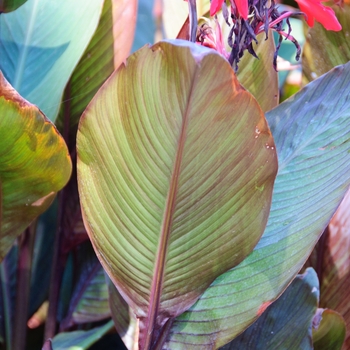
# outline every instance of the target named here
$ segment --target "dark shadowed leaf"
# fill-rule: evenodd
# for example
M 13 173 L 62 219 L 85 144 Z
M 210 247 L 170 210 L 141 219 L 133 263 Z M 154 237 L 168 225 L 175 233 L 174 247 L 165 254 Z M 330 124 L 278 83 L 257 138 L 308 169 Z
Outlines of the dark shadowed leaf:
M 74 325 L 99 321 L 110 317 L 110 313 L 108 297 L 108 288 L 105 279 L 104 271 L 95 254 L 90 244 L 87 242 L 79 247 L 78 248 L 78 253 L 75 259 L 78 263 L 78 275 L 79 277 L 74 289 L 70 302 L 68 313 L 64 320 L 61 323 L 60 330 L 65 330 Z
M 346 326 L 344 320 L 341 315 L 334 311 L 329 309 L 319 309 L 321 315 L 316 317 L 321 318 L 319 325 L 317 323 L 317 329 L 314 328 L 313 333 L 313 345 L 315 350 L 341 350 L 345 337 L 346 330 Z M 348 348 L 348 346 L 345 347 Z
M 310 268 L 302 275 L 298 275 L 292 283 L 282 295 L 279 299 L 267 307 L 266 311 L 261 309 L 262 314 L 256 322 L 230 343 L 221 348 L 221 350 L 247 350 L 288 349 L 293 350 L 297 349 L 312 350 L 312 321 L 318 305 L 319 295 L 319 284 L 317 276 L 314 269 Z
M 222 346 L 232 340 L 246 328 L 258 317 L 260 308 L 268 302 L 272 302 L 279 296 L 302 267 L 321 234 L 333 215 L 344 195 L 350 182 L 350 63 L 333 70 L 328 74 L 314 82 L 267 114 L 267 118 L 276 143 L 279 161 L 279 172 L 276 179 L 270 216 L 265 232 L 252 253 L 239 265 L 216 279 L 193 307 L 175 320 L 167 346 L 176 349 L 209 349 Z
M 37 105 L 52 122 L 56 119 L 64 89 L 74 69 L 87 46 L 96 28 L 102 10 L 103 0 L 76 0 L 72 1 L 50 0 L 30 0 L 13 12 L 0 15 L 0 31 L 1 35 L 0 46 L 0 68 L 7 79 L 16 90 L 25 98 L 32 103 Z
M 7 13 L 15 10 L 26 2 L 28 0 L 0 0 L 0 14 L 3 13 Z
M 129 57 L 126 66 L 122 66 L 101 89 L 82 117 L 79 127 L 77 143 L 78 153 L 78 178 L 84 221 L 97 254 L 112 280 L 140 320 L 140 347 L 149 349 L 152 339 L 167 320 L 180 314 L 195 302 L 216 276 L 237 264 L 249 254 L 262 234 L 269 213 L 271 194 L 277 166 L 275 147 L 263 114 L 255 99 L 241 87 L 230 65 L 215 51 L 183 41 L 161 42 L 152 47 L 145 47 Z
M 0 262 L 8 251 L 16 238 L 34 219 L 48 208 L 56 194 L 67 182 L 71 173 L 71 162 L 65 142 L 55 127 L 42 113 L 38 108 L 25 100 L 9 85 L 0 72 L 0 162 L 1 200 L 2 214 L 0 226 Z
M 342 30 L 338 32 L 330 31 L 326 30 L 322 25 L 316 22 L 313 28 L 309 29 L 303 51 L 303 56 L 302 60 L 303 68 L 303 72 L 309 81 L 313 80 L 327 72 L 335 66 L 347 63 L 350 59 L 350 4 L 344 4 L 343 8 L 336 6 L 333 7 L 337 17 L 342 26 Z
M 18 246 L 14 245 L 10 251 L 3 260 L 0 265 L 0 281 L 1 285 L 0 292 L 0 335 L 4 340 L 7 345 L 11 341 L 15 303 L 16 299 L 17 266 Z

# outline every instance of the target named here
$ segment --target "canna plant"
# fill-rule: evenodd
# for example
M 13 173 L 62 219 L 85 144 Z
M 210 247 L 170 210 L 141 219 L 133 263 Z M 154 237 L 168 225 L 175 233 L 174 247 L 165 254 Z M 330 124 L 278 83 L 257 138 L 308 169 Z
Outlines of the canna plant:
M 349 340 L 342 316 L 326 307 L 332 307 L 345 317 L 349 310 L 328 298 L 330 287 L 318 264 L 314 265 L 321 282 L 312 268 L 297 276 L 310 255 L 322 259 L 314 248 L 346 193 L 350 183 L 350 59 L 345 47 L 349 19 L 318 1 L 297 1 L 301 10 L 281 10 L 274 1 L 216 1 L 199 3 L 188 1 L 189 16 L 179 33 L 178 38 L 144 46 L 129 56 L 136 23 L 137 1 L 99 0 L 64 2 L 56 0 L 29 0 L 24 2 L 1 2 L 0 29 L 0 143 L 0 250 L 1 254 L 0 343 L 3 349 L 87 349 L 108 333 L 118 333 L 123 342 L 118 348 L 139 349 L 322 349 L 328 346 L 338 349 Z M 309 26 L 319 21 L 329 33 L 317 25 L 309 32 L 327 42 L 329 35 L 339 35 L 342 45 L 332 47 L 332 55 L 317 47 L 317 41 L 306 43 L 303 65 L 308 85 L 282 103 L 278 103 L 277 57 L 283 37 L 293 42 L 300 57 L 300 46 L 292 33 L 289 17 L 304 15 Z M 40 326 L 44 329 L 35 346 L 31 329 Z M 276 49 L 272 40 L 274 30 L 280 37 Z M 324 273 L 331 276 L 329 267 L 325 258 Z M 340 220 L 335 215 L 328 230 Z M 95 348 L 108 348 L 100 342 Z M 138 8 L 148 8 L 141 1 Z

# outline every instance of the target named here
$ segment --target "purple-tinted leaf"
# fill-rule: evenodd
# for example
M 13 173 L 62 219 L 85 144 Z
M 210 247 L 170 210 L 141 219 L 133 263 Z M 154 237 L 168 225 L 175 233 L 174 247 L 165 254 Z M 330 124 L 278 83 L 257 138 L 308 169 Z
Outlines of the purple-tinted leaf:
M 167 320 L 180 314 L 195 302 L 216 276 L 236 265 L 250 253 L 263 232 L 268 216 L 277 163 L 274 143 L 263 114 L 255 99 L 241 87 L 230 65 L 217 52 L 184 41 L 161 42 L 152 47 L 145 47 L 130 57 L 100 90 L 81 118 L 77 139 L 78 159 L 78 181 L 85 225 L 100 261 L 119 290 L 140 320 L 140 349 L 150 348 Z

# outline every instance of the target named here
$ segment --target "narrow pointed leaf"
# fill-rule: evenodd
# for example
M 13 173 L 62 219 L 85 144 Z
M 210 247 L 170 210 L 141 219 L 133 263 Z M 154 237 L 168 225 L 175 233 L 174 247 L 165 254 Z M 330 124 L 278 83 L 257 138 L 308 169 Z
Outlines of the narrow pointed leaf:
M 28 0 L 0 0 L 0 14 L 10 12 L 15 10 L 26 2 Z
M 346 326 L 344 320 L 341 315 L 336 312 L 329 309 L 321 310 L 321 318 L 320 322 L 317 326 L 317 329 L 313 329 L 313 348 L 316 350 L 341 350 L 344 342 L 346 330 Z M 348 348 L 348 344 L 345 344 L 346 348 Z
M 253 322 L 259 315 L 259 309 L 268 302 L 272 302 L 279 296 L 302 267 L 321 234 L 324 230 L 342 199 L 350 182 L 350 63 L 335 69 L 314 82 L 267 114 L 267 118 L 276 143 L 279 161 L 279 171 L 276 179 L 270 217 L 264 234 L 252 253 L 239 265 L 216 279 L 193 307 L 175 320 L 167 345 L 170 349 L 210 349 L 222 346 L 232 340 Z
M 130 52 L 134 36 L 136 21 L 137 1 L 117 0 L 105 0 L 100 20 L 97 29 L 77 66 L 74 71 L 64 95 L 63 104 L 56 124 L 59 129 L 62 130 L 66 119 L 69 123 L 69 127 L 72 131 L 74 140 L 77 126 L 80 117 L 86 107 L 101 86 L 111 74 L 126 58 Z
M 237 73 L 237 77 L 240 82 L 257 100 L 264 112 L 266 112 L 277 106 L 279 102 L 279 97 L 278 74 L 273 68 L 273 62 L 275 47 L 272 33 L 270 30 L 269 34 L 270 38 L 265 41 L 265 34 L 260 34 L 257 38 L 260 44 L 256 45 L 254 42 L 253 47 L 259 59 L 257 59 L 247 52 L 246 52 L 239 64 L 239 68 Z
M 350 42 L 349 38 L 350 34 L 350 4 L 344 4 L 344 7 L 336 6 L 333 7 L 337 17 L 342 26 L 342 30 L 338 32 L 330 31 L 326 30 L 321 24 L 316 22 L 313 28 L 309 28 L 303 51 L 302 66 L 303 64 L 303 72 L 309 81 L 313 80 L 327 72 L 334 67 L 338 65 L 347 63 L 350 59 Z
M 240 86 L 230 65 L 217 52 L 183 41 L 174 41 L 143 48 L 128 59 L 126 66 L 122 66 L 101 89 L 82 117 L 78 133 L 78 180 L 85 225 L 102 264 L 123 296 L 140 320 L 140 348 L 151 347 L 152 330 L 157 332 L 167 320 L 180 314 L 195 302 L 216 276 L 239 263 L 253 249 L 263 230 L 268 215 L 277 162 L 273 141 L 262 112 L 254 98 Z
M 0 261 L 2 260 L 19 234 L 39 215 L 45 211 L 51 203 L 56 194 L 67 182 L 71 173 L 71 162 L 65 142 L 55 127 L 42 113 L 39 109 L 22 98 L 4 78 L 0 71 L 0 170 L 2 215 L 0 225 Z
M 29 0 L 14 12 L 0 15 L 0 31 L 1 35 L 0 46 L 0 68 L 9 82 L 26 99 L 40 108 L 50 120 L 54 121 L 58 113 L 63 92 L 68 80 L 91 38 L 96 28 L 102 10 L 103 0 L 79 0 L 63 2 L 59 0 Z
M 321 257 L 323 261 L 322 267 L 321 294 L 320 306 L 324 308 L 329 308 L 334 310 L 344 317 L 346 325 L 347 333 L 345 342 L 348 348 L 350 345 L 350 306 L 349 301 L 350 279 L 350 192 L 348 191 L 337 211 L 333 217 L 329 225 L 327 238 L 323 256 Z
M 51 342 L 51 346 L 52 350 L 83 350 L 87 349 L 96 342 L 104 335 L 114 328 L 112 320 L 99 327 L 86 331 L 77 331 L 61 333 L 54 337 Z M 44 345 L 49 346 L 48 341 Z
M 319 282 L 315 271 L 310 267 L 304 274 L 298 275 L 289 287 L 284 292 L 279 299 L 267 307 L 266 311 L 261 310 L 262 314 L 256 322 L 230 343 L 221 348 L 221 350 L 233 350 L 237 349 L 242 350 L 291 349 L 292 350 L 299 349 L 308 350 L 312 350 L 312 323 L 314 315 L 317 309 L 319 297 Z

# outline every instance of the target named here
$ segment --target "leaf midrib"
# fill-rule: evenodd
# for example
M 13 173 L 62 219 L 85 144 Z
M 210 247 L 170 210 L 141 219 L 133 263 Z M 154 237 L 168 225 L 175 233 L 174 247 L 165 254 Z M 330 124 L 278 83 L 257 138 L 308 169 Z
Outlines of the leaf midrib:
M 155 329 L 162 289 L 165 263 L 167 254 L 167 250 L 176 202 L 179 178 L 183 156 L 183 152 L 186 139 L 186 134 L 188 123 L 189 110 L 190 110 L 193 91 L 196 84 L 197 72 L 197 68 L 196 66 L 192 77 L 192 81 L 187 98 L 187 103 L 184 114 L 182 124 L 175 160 L 170 182 L 163 218 L 158 247 L 155 260 L 155 265 L 150 292 L 150 301 L 148 310 L 146 338 L 143 349 L 150 349 L 152 345 L 153 330 Z

